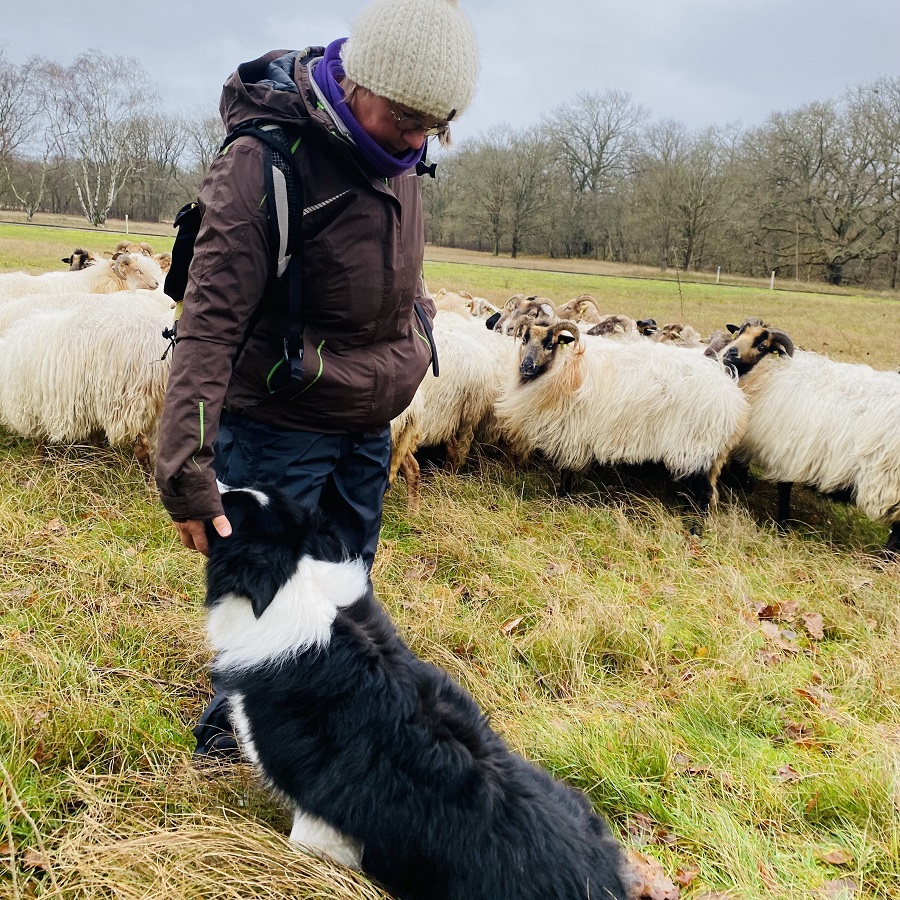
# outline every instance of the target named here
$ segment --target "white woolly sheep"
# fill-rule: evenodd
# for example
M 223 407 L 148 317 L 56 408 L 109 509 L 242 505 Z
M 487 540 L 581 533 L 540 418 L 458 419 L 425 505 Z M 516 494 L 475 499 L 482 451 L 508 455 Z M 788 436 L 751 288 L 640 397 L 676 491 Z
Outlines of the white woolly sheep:
M 575 322 L 560 322 L 548 327 L 530 326 L 523 331 L 516 365 L 512 366 L 495 410 L 508 438 L 518 450 L 540 450 L 564 472 L 584 471 L 595 461 L 606 464 L 662 462 L 676 480 L 681 480 L 694 506 L 704 511 L 717 501 L 716 482 L 724 462 L 738 440 L 748 414 L 747 400 L 719 362 L 694 353 L 647 341 L 584 341 Z
M 439 363 L 439 376 L 435 377 L 429 368 L 408 408 L 391 422 L 393 446 L 391 480 L 404 465 L 415 479 L 418 470 L 408 458 L 420 446 L 446 445 L 446 468 L 454 472 L 465 463 L 476 431 L 491 411 L 498 391 L 498 376 L 503 367 L 503 354 L 513 352 L 514 342 L 499 334 L 488 332 L 476 321 L 468 321 L 454 313 L 439 310 L 435 318 L 433 330 Z M 407 488 L 410 508 L 414 509 L 418 502 L 417 494 L 407 477 Z
M 870 518 L 891 527 L 885 551 L 890 554 L 900 553 L 900 380 L 893 371 L 876 371 L 867 365 L 835 361 L 816 353 L 796 349 L 790 337 L 780 330 L 766 326 L 757 319 L 744 322 L 722 354 L 723 362 L 735 371 L 752 408 L 749 423 L 735 454 L 737 460 L 760 467 L 763 479 L 779 483 L 778 525 L 784 527 L 790 515 L 790 492 L 792 483 L 808 484 L 827 494 L 848 489 L 856 505 Z
M 91 265 L 76 271 L 50 272 L 37 275 L 20 272 L 0 274 L 0 300 L 32 294 L 68 293 L 80 292 L 100 294 L 106 294 L 124 290 L 156 290 L 160 288 L 159 265 L 147 256 L 138 259 L 128 254 L 121 254 L 112 260 L 97 260 Z
M 88 310 L 107 298 L 112 301 L 139 306 L 146 306 L 149 311 L 165 312 L 172 309 L 174 304 L 166 295 L 158 291 L 121 291 L 110 294 L 72 293 L 48 294 L 35 294 L 12 298 L 0 303 L 0 335 L 2 335 L 16 322 L 39 310 L 70 309 Z
M 111 297 L 101 297 L 87 309 L 39 310 L 13 324 L 0 341 L 0 417 L 13 431 L 34 439 L 57 444 L 89 439 L 100 431 L 112 445 L 133 444 L 143 434 L 151 446 L 155 445 L 170 365 L 162 330 L 172 325 L 172 312 L 160 310 L 159 305 L 123 303 Z

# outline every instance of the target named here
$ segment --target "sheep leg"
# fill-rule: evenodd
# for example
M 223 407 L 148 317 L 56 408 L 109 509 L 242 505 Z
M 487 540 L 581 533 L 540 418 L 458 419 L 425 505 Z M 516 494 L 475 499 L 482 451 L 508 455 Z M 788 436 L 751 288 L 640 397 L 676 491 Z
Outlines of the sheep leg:
M 711 472 L 696 472 L 680 480 L 677 491 L 680 497 L 684 499 L 697 518 L 692 518 L 689 529 L 690 535 L 698 535 L 702 533 L 703 519 L 708 516 L 710 509 L 716 502 L 716 491 Z
M 571 493 L 574 480 L 574 471 L 570 469 L 561 469 L 560 473 L 559 494 L 563 496 L 567 496 Z
M 779 531 L 783 532 L 787 530 L 787 524 L 791 517 L 791 507 L 790 503 L 792 487 L 792 482 L 778 482 L 777 487 L 778 501 L 777 524 Z
M 412 453 L 407 453 L 399 465 L 399 472 L 403 476 L 407 486 L 407 495 L 408 513 L 414 513 L 418 512 L 420 505 L 420 467 L 418 462 Z
M 692 509 L 698 513 L 704 515 L 708 514 L 711 506 L 714 502 L 715 488 L 709 472 L 698 472 L 689 475 L 680 481 L 679 495 L 684 498 Z
M 446 448 L 446 457 L 445 468 L 452 473 L 458 471 L 466 461 L 469 453 L 474 436 L 474 425 L 470 424 L 462 426 L 461 430 L 447 441 Z

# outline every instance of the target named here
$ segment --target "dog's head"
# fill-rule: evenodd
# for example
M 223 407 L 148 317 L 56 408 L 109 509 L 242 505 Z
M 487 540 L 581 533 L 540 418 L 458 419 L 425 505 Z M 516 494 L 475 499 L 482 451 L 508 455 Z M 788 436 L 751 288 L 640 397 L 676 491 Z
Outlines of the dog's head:
M 327 562 L 340 562 L 346 554 L 339 540 L 324 525 L 318 509 L 307 507 L 292 500 L 276 488 L 265 486 L 251 489 L 229 489 L 222 493 L 223 510 L 232 527 L 232 534 L 226 538 L 220 537 L 210 523 L 205 526 L 210 549 L 206 573 L 207 587 L 206 604 L 211 607 L 227 594 L 248 597 L 256 619 L 261 616 L 278 591 L 293 574 L 300 558 L 307 555 Z

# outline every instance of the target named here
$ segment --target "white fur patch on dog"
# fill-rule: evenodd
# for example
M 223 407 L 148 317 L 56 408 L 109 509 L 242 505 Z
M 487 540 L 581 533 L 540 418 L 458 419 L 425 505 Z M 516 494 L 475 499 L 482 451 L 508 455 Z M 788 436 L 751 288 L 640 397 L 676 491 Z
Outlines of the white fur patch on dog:
M 306 556 L 301 558 L 294 573 L 275 595 L 271 603 L 258 620 L 255 616 L 248 599 L 230 594 L 218 600 L 208 613 L 207 624 L 208 639 L 217 656 L 214 665 L 214 670 L 234 670 L 275 662 L 281 656 L 316 646 L 327 646 L 330 639 L 331 627 L 338 610 L 355 602 L 367 592 L 368 576 L 365 564 L 358 558 L 335 564 Z
M 293 827 L 289 839 L 308 848 L 317 856 L 326 856 L 338 863 L 352 869 L 361 870 L 362 849 L 361 844 L 338 831 L 317 817 L 295 808 Z
M 239 693 L 233 693 L 228 695 L 229 709 L 229 716 L 244 755 L 255 765 L 259 766 L 258 754 L 254 743 L 249 721 L 244 710 L 243 695 Z
M 269 498 L 265 493 L 252 488 L 234 488 L 216 479 L 216 484 L 220 494 L 236 491 L 242 491 L 255 497 L 263 508 L 267 507 L 269 503 Z

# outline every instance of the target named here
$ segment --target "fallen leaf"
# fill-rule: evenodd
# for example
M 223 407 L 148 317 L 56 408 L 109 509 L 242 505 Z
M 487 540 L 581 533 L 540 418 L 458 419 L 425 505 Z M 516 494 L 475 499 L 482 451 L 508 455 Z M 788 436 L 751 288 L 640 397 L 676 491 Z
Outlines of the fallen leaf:
M 784 764 L 775 771 L 779 781 L 788 782 L 795 782 L 801 780 L 802 776 L 789 764 Z
M 9 843 L 3 842 L 5 843 L 0 843 L 0 856 L 8 857 L 14 854 L 14 848 Z
M 810 797 L 805 807 L 805 812 L 808 814 L 812 812 L 815 808 L 818 802 L 818 800 L 821 792 L 817 791 Z
M 782 733 L 782 737 L 784 741 L 792 743 L 805 749 L 816 749 L 822 746 L 815 736 L 814 728 L 806 724 L 789 721 L 785 725 Z
M 854 896 L 857 890 L 856 882 L 851 878 L 846 877 L 827 881 L 817 893 L 824 900 L 851 900 Z
M 44 871 L 50 870 L 50 863 L 46 856 L 33 848 L 28 848 L 22 856 L 20 860 L 21 865 L 25 868 L 38 869 Z
M 824 639 L 824 625 L 822 615 L 817 613 L 807 613 L 800 616 L 810 637 L 815 640 L 820 640 Z
M 627 856 L 632 871 L 630 880 L 629 893 L 630 900 L 677 900 L 680 896 L 680 890 L 664 873 L 661 864 L 654 858 L 641 853 L 635 850 L 629 850 Z
M 524 621 L 522 615 L 508 620 L 501 626 L 501 632 L 508 636 Z
M 854 862 L 854 856 L 842 848 L 837 848 L 823 854 L 819 854 L 819 858 L 832 865 L 848 865 Z
M 769 869 L 760 862 L 758 862 L 758 871 L 765 887 L 772 892 L 778 891 L 779 887 L 774 875 Z
M 65 526 L 59 518 L 52 518 L 46 525 L 47 530 L 54 532 L 60 532 L 65 530 Z
M 679 868 L 677 871 L 674 880 L 680 885 L 686 887 L 690 885 L 700 874 L 700 866 L 692 865 Z

